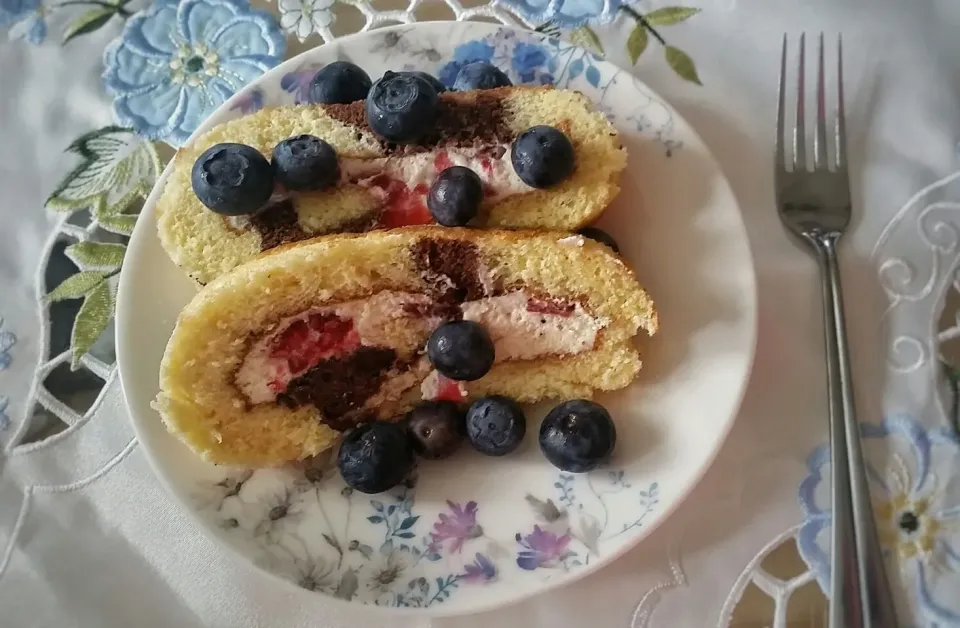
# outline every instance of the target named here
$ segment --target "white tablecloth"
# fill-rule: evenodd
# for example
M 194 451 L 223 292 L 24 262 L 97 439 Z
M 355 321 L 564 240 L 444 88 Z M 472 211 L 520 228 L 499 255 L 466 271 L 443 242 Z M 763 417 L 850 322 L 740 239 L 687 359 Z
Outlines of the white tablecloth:
M 37 280 L 47 272 L 47 244 L 60 218 L 44 209 L 44 200 L 77 160 L 62 151 L 71 139 L 111 122 L 111 100 L 100 81 L 102 51 L 122 30 L 120 19 L 61 47 L 52 17 L 47 42 L 36 47 L 22 40 L 0 42 L 0 225 L 0 335 L 10 366 L 0 372 L 0 409 L 11 421 L 0 437 L 7 450 L 0 456 L 0 623 L 4 628 L 39 627 L 294 626 L 336 628 L 383 626 L 481 627 L 490 626 L 723 626 L 751 579 L 785 610 L 788 590 L 755 565 L 766 553 L 793 537 L 804 518 L 797 487 L 808 474 L 807 458 L 826 441 L 826 399 L 819 290 L 813 259 L 785 236 L 774 211 L 771 169 L 776 82 L 782 33 L 843 33 L 848 123 L 856 217 L 841 254 L 860 415 L 867 422 L 901 415 L 930 429 L 946 425 L 935 382 L 937 350 L 930 331 L 957 256 L 949 206 L 925 214 L 932 202 L 960 197 L 950 186 L 927 188 L 957 171 L 956 147 L 960 134 L 960 5 L 946 0 L 912 3 L 884 0 L 721 0 L 687 3 L 703 11 L 669 30 L 670 40 L 694 58 L 703 87 L 679 79 L 661 58 L 646 52 L 635 72 L 677 107 L 713 149 L 741 202 L 757 265 L 760 296 L 759 344 L 753 376 L 738 420 L 717 461 L 685 504 L 647 540 L 613 565 L 571 586 L 492 613 L 465 618 L 400 620 L 361 609 L 332 607 L 320 595 L 311 607 L 296 606 L 283 590 L 223 553 L 182 514 L 158 485 L 133 437 L 116 377 L 110 375 L 100 405 L 59 435 L 25 444 L 13 442 L 38 399 L 31 385 L 41 357 L 45 311 L 38 306 Z M 625 43 L 633 23 L 622 20 L 597 28 L 611 61 L 630 66 Z M 941 456 L 936 472 L 957 505 L 957 459 Z M 906 606 L 918 626 L 935 625 L 935 612 L 911 594 Z M 960 526 L 945 525 L 938 538 L 960 549 Z M 913 591 L 916 571 L 904 570 L 902 590 Z M 758 618 L 756 625 L 785 625 L 780 614 Z M 795 587 L 813 578 L 815 568 L 796 574 Z M 642 2 L 636 8 L 647 13 L 665 4 Z M 960 613 L 960 603 L 953 599 L 946 612 Z M 960 557 L 944 569 L 960 572 Z M 956 624 L 941 614 L 940 626 Z M 44 428 L 33 418 L 31 431 Z

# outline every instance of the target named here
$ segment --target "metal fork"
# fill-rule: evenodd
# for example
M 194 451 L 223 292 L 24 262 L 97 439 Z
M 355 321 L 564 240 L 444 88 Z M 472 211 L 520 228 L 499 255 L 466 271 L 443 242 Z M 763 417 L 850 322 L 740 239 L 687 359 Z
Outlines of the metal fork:
M 862 455 L 852 387 L 836 245 L 850 221 L 851 206 L 845 137 L 842 70 L 842 42 L 838 39 L 838 73 L 836 121 L 833 133 L 835 158 L 829 163 L 824 78 L 824 39 L 820 34 L 813 155 L 814 169 L 808 169 L 805 136 L 804 79 L 805 37 L 800 36 L 796 118 L 792 140 L 792 155 L 787 157 L 785 143 L 787 39 L 784 35 L 780 74 L 775 165 L 775 184 L 779 217 L 784 225 L 816 254 L 820 270 L 825 325 L 832 479 L 832 535 L 831 594 L 829 617 L 829 628 L 896 628 L 896 615 L 877 534 Z

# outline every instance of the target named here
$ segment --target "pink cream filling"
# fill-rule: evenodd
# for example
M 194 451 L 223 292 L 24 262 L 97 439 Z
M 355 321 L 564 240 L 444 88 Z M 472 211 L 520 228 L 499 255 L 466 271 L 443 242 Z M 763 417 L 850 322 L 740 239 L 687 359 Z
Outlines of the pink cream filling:
M 366 188 L 382 202 L 382 211 L 378 220 L 378 226 L 388 228 L 412 225 L 430 224 L 434 221 L 425 202 L 430 188 L 440 172 L 452 166 L 466 166 L 478 175 L 483 183 L 486 202 L 497 202 L 507 197 L 532 191 L 517 175 L 510 160 L 510 147 L 505 144 L 474 149 L 451 148 L 409 155 L 372 159 L 341 158 L 341 183 L 355 184 Z
M 236 375 L 236 383 L 252 404 L 271 402 L 287 389 L 292 380 L 304 374 L 323 360 L 347 356 L 362 346 L 400 348 L 395 346 L 399 337 L 409 346 L 401 348 L 411 355 L 422 355 L 422 349 L 433 330 L 443 322 L 443 317 L 419 314 L 428 310 L 434 302 L 426 295 L 384 291 L 366 299 L 312 309 L 279 322 L 271 332 L 254 343 Z M 608 319 L 591 315 L 577 302 L 530 296 L 523 290 L 463 303 L 461 308 L 464 319 L 477 321 L 486 328 L 494 342 L 497 361 L 533 359 L 549 355 L 572 355 L 592 349 L 599 331 L 609 323 Z M 465 384 L 448 379 L 435 371 L 431 371 L 420 384 L 421 398 L 459 401 L 466 398 Z M 393 371 L 388 377 L 402 375 Z

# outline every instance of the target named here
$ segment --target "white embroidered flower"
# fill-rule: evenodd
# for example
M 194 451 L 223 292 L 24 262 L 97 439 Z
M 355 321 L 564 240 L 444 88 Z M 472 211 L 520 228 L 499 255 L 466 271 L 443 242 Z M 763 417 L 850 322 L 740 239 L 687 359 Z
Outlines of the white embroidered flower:
M 281 14 L 280 23 L 282 29 L 288 33 L 295 34 L 299 41 L 303 42 L 312 32 L 324 32 L 334 21 L 334 16 L 331 10 L 335 0 L 279 0 L 278 5 Z

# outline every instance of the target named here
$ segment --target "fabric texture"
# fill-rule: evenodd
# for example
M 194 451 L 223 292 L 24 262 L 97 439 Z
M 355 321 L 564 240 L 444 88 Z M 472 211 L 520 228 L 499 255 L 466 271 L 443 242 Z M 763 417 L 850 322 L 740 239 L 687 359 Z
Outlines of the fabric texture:
M 326 600 L 304 605 L 205 536 L 164 492 L 132 434 L 117 376 L 105 370 L 102 394 L 71 400 L 82 408 L 68 427 L 45 439 L 43 420 L 24 421 L 38 398 L 31 389 L 36 367 L 60 350 L 69 362 L 71 329 L 47 324 L 37 299 L 62 281 L 64 273 L 48 262 L 59 245 L 52 235 L 62 217 L 43 209 L 47 197 L 78 161 L 62 151 L 76 137 L 116 122 L 101 76 L 103 51 L 125 31 L 117 15 L 62 47 L 47 32 L 65 33 L 59 13 L 40 14 L 38 2 L 0 2 L 0 24 L 22 27 L 0 44 L 0 136 L 5 140 L 0 156 L 0 288 L 0 623 L 6 628 L 248 627 L 270 626 L 326 628 L 397 627 L 468 628 L 495 625 L 567 628 L 726 625 L 745 587 L 755 578 L 756 561 L 797 532 L 805 517 L 800 485 L 811 472 L 807 459 L 827 441 L 826 398 L 819 291 L 813 259 L 787 237 L 774 212 L 771 161 L 780 48 L 783 32 L 843 34 L 848 126 L 856 217 L 840 252 L 860 417 L 877 425 L 898 414 L 921 429 L 942 429 L 946 409 L 935 369 L 939 349 L 927 339 L 957 256 L 949 216 L 934 218 L 947 227 L 924 227 L 927 207 L 960 201 L 957 187 L 936 185 L 958 170 L 960 50 L 949 24 L 960 18 L 960 6 L 943 0 L 922 5 L 885 0 L 690 2 L 700 13 L 681 24 L 653 28 L 694 63 L 693 70 L 672 54 L 653 55 L 654 37 L 640 48 L 634 20 L 606 20 L 610 2 L 549 2 L 560 27 L 575 27 L 585 13 L 596 9 L 593 30 L 608 59 L 633 71 L 679 110 L 704 138 L 734 186 L 749 232 L 759 280 L 760 328 L 755 368 L 739 418 L 708 475 L 664 525 L 615 564 L 569 587 L 481 616 L 429 620 L 394 617 Z M 311 36 L 303 20 L 330 28 L 327 2 L 282 3 L 268 8 L 292 37 Z M 921 599 L 909 602 L 915 626 L 951 625 L 960 605 L 941 613 Z M 957 505 L 957 457 L 941 456 L 935 461 L 948 500 Z M 283 54 L 272 27 L 260 24 L 264 56 Z M 60 390 L 70 389 L 70 381 L 55 364 L 49 368 Z M 960 530 L 954 525 L 942 539 L 960 548 Z M 93 347 L 93 370 L 110 358 Z M 636 9 L 649 12 L 668 5 L 639 2 Z M 257 74 L 277 61 L 258 59 Z M 806 578 L 820 573 L 819 554 Z M 13 447 L 13 435 L 33 435 Z M 547 11 L 535 2 L 515 6 Z M 928 275 L 935 288 L 922 293 Z

